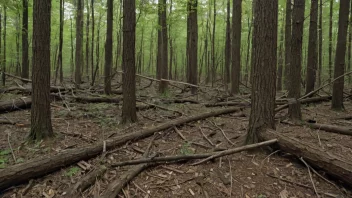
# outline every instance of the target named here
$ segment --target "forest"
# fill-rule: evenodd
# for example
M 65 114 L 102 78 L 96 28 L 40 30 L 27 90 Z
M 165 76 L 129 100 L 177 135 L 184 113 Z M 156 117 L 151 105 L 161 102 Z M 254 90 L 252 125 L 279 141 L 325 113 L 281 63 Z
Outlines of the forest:
M 339 198 L 352 196 L 352 0 L 0 0 L 0 197 L 10 198 L 21 197 L 93 197 L 113 198 L 118 197 L 202 197 L 281 198 L 296 197 Z

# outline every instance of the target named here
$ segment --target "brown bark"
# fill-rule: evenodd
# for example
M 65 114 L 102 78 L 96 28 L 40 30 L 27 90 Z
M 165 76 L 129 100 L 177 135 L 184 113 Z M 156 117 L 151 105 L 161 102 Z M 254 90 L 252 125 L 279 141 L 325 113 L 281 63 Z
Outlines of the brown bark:
M 319 18 L 318 33 L 319 37 L 318 46 L 318 86 L 321 86 L 322 82 L 323 67 L 323 34 L 322 27 L 323 21 L 322 17 L 323 11 L 323 0 L 320 0 L 319 7 Z
M 107 3 L 107 30 L 106 34 L 105 51 L 105 58 L 104 77 L 104 88 L 105 94 L 110 95 L 111 93 L 111 77 L 112 61 L 113 53 L 112 55 L 113 49 L 112 50 L 113 42 L 112 36 L 113 32 L 113 0 L 108 0 Z
M 157 79 L 168 79 L 168 43 L 167 32 L 166 11 L 167 13 L 166 4 L 166 0 L 159 0 L 158 3 L 158 14 L 159 18 L 158 20 L 159 24 L 158 33 L 158 44 L 157 63 Z M 166 92 L 168 87 L 168 83 L 165 81 L 160 81 L 159 84 L 159 91 L 160 93 L 164 93 Z
M 349 25 L 348 42 L 348 50 L 347 55 L 348 53 L 347 60 L 348 58 L 347 62 L 346 71 L 349 72 L 351 71 L 352 60 L 351 59 L 352 53 L 351 55 L 352 51 L 352 14 L 350 14 Z M 351 76 L 348 76 L 348 84 L 351 84 Z M 350 8 L 352 11 L 352 0 L 351 2 Z
M 293 99 L 297 101 L 292 103 L 289 107 L 289 117 L 292 119 L 296 119 L 300 120 L 302 116 L 301 112 L 300 103 L 296 100 L 300 98 L 301 86 L 301 76 L 302 50 L 303 32 L 304 18 L 305 4 L 305 0 L 294 0 L 294 4 L 292 16 L 292 24 L 291 47 L 291 56 L 295 58 L 290 59 L 290 72 L 289 76 L 290 80 L 289 79 L 288 97 Z
M 76 9 L 77 13 L 76 18 L 76 43 L 75 62 L 75 81 L 76 85 L 82 84 L 81 83 L 81 73 L 83 61 L 83 12 L 84 8 L 83 4 L 83 0 L 77 0 L 77 4 Z
M 29 67 L 28 48 L 28 0 L 22 0 L 23 4 L 22 13 L 22 72 L 21 77 L 24 78 L 28 79 L 29 77 Z
M 5 113 L 18 110 L 26 109 L 31 107 L 32 103 L 32 99 L 30 98 L 23 98 L 19 99 L 16 99 L 9 101 L 0 102 L 0 113 Z
M 316 79 L 316 72 L 318 68 L 317 66 L 318 60 L 317 46 L 318 36 L 318 6 L 318 0 L 311 0 L 310 19 L 309 33 L 308 54 L 307 66 L 306 75 L 306 94 L 314 90 Z
M 252 26 L 251 17 L 248 17 L 248 27 L 247 44 L 246 61 L 244 76 L 244 82 L 246 86 L 248 85 L 249 73 L 249 67 L 250 63 L 249 61 L 250 57 L 251 41 Z
M 44 138 L 52 137 L 54 135 L 51 122 L 50 99 L 50 45 L 51 23 L 51 1 L 34 0 L 33 19 L 33 51 L 32 86 L 32 97 L 31 120 L 31 127 L 29 137 L 32 140 L 40 140 Z
M 311 143 L 306 142 L 300 139 L 288 137 L 289 136 L 272 131 L 266 131 L 260 134 L 261 139 L 265 140 L 278 139 L 278 145 L 280 150 L 285 152 L 290 153 L 299 158 L 303 157 L 302 158 L 311 165 L 324 171 L 335 178 L 339 180 L 352 187 L 352 162 L 346 160 L 339 156 L 337 156 L 331 153 L 327 155 L 326 151 L 321 148 L 316 146 Z
M 333 4 L 334 0 L 330 0 L 330 6 L 329 23 L 329 47 L 328 51 L 329 67 L 329 80 L 332 80 L 332 69 L 333 65 L 332 54 L 332 47 L 333 43 L 332 38 L 333 19 Z
M 323 130 L 325 131 L 339 134 L 348 135 L 352 136 L 352 129 L 350 128 L 349 128 L 338 126 L 323 124 L 316 124 L 306 123 L 305 125 L 309 126 L 309 127 L 314 129 Z
M 278 62 L 277 79 L 277 91 L 281 91 L 282 89 L 282 79 L 283 75 L 284 61 L 284 26 L 283 26 L 280 33 L 280 40 L 278 54 L 279 52 Z M 283 22 L 282 24 L 284 24 Z
M 292 27 L 292 0 L 286 0 L 286 7 L 285 26 L 285 63 L 284 80 L 284 84 L 286 89 L 288 89 L 290 85 L 290 77 L 291 51 Z
M 278 1 L 276 0 L 269 1 L 265 0 L 256 0 L 254 5 L 254 27 L 253 31 L 252 64 L 251 76 L 252 86 L 252 93 L 251 102 L 252 106 L 251 110 L 246 143 L 249 144 L 258 142 L 258 133 L 268 128 L 275 128 L 274 116 L 276 85 L 276 75 L 277 53 L 277 37 L 278 15 Z
M 136 17 L 135 8 L 136 10 L 135 0 L 123 0 L 123 58 L 122 62 L 124 74 L 123 77 L 123 95 L 122 118 L 122 123 L 132 123 L 137 121 L 136 108 L 136 83 L 135 77 L 136 73 L 135 56 L 135 45 L 136 37 L 135 33 L 136 31 Z
M 233 34 L 232 47 L 232 59 L 231 84 L 231 94 L 238 94 L 239 92 L 240 79 L 241 65 L 241 30 L 242 10 L 242 0 L 234 0 L 233 5 L 233 17 L 232 26 L 233 26 L 232 30 Z
M 89 82 L 89 56 L 90 52 L 89 45 L 89 35 L 90 27 L 89 29 L 90 23 L 90 13 L 89 0 L 86 0 L 86 7 L 87 11 L 86 18 L 86 35 L 85 52 L 85 75 L 87 75 L 87 78 Z
M 188 83 L 195 85 L 199 84 L 198 83 L 198 73 L 197 75 L 198 69 L 198 21 L 197 10 L 198 0 L 189 0 L 189 10 L 190 8 L 189 15 L 189 37 L 188 56 L 189 76 Z M 198 91 L 196 87 L 191 87 L 191 91 L 193 95 L 194 94 Z
M 59 75 L 60 83 L 63 83 L 63 59 L 62 55 L 63 45 L 63 38 L 64 16 L 64 0 L 60 0 L 60 20 L 59 44 L 58 61 L 57 59 L 58 63 L 56 64 L 58 64 L 57 68 L 59 69 Z M 55 84 L 56 82 L 56 77 L 55 79 Z
M 350 0 L 340 0 L 339 19 L 338 36 L 337 40 L 336 51 L 334 71 L 334 78 L 336 78 L 344 74 L 345 70 L 345 58 L 346 52 L 347 34 L 350 3 Z M 339 110 L 340 110 L 344 109 L 343 100 L 344 81 L 344 77 L 342 77 L 334 82 L 333 86 L 332 103 L 332 109 Z
M 0 191 L 12 186 L 20 184 L 33 178 L 37 178 L 60 169 L 61 168 L 82 160 L 87 160 L 100 154 L 103 150 L 103 142 L 98 144 L 89 146 L 82 148 L 67 150 L 59 153 L 53 156 L 47 156 L 36 158 L 25 163 L 19 164 L 0 170 Z M 226 108 L 228 109 L 223 109 L 206 113 L 179 119 L 151 128 L 117 137 L 106 141 L 106 149 L 108 150 L 123 145 L 129 141 L 134 141 L 151 136 L 156 132 L 162 131 L 172 127 L 195 121 L 225 114 L 235 113 L 241 109 L 237 108 Z M 129 2 L 129 0 L 124 0 Z
M 4 15 L 3 24 L 4 22 L 3 31 L 3 55 L 2 53 L 3 57 L 2 62 L 3 72 L 6 72 L 6 67 L 7 63 L 6 58 L 6 38 L 7 32 L 6 34 L 7 26 L 7 8 L 5 4 L 4 9 Z M 3 73 L 2 77 L 3 76 L 2 78 L 3 86 L 5 86 L 5 76 Z
M 216 60 L 215 47 L 216 29 L 216 14 L 217 16 L 216 10 L 217 12 L 216 5 L 216 0 L 214 0 L 213 3 L 213 19 L 212 36 L 212 40 L 211 38 L 212 46 L 211 53 L 213 54 L 211 55 L 212 61 L 211 70 L 211 74 L 212 88 L 214 85 L 215 80 L 216 82 L 216 72 L 217 74 L 216 67 Z
M 228 82 L 229 84 L 231 81 L 230 74 L 231 56 L 231 26 L 230 17 L 231 13 L 230 4 L 230 0 L 228 0 L 227 3 L 227 11 L 226 26 L 226 30 L 225 49 L 225 63 L 224 68 L 225 66 L 225 80 L 224 78 L 226 90 L 227 91 Z
M 95 14 L 94 7 L 94 0 L 91 0 L 90 2 L 91 12 L 91 16 L 92 20 L 91 21 L 92 25 L 91 30 L 92 33 L 91 38 L 91 55 L 90 59 L 91 58 L 90 62 L 91 66 L 91 78 L 93 81 L 94 75 L 94 46 L 95 40 L 94 42 L 95 36 L 95 16 L 94 12 Z

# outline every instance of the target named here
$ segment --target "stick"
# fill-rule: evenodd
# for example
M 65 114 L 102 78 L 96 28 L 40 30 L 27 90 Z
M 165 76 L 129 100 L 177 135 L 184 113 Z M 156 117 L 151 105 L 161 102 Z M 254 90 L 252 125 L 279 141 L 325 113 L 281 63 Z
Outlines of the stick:
M 246 150 L 250 150 L 251 149 L 260 147 L 265 146 L 267 146 L 278 142 L 278 140 L 277 139 L 273 139 L 271 140 L 255 144 L 247 145 L 242 147 L 234 148 L 236 149 L 231 149 L 215 153 L 216 154 L 212 155 L 209 157 L 198 162 L 191 164 L 192 165 L 198 165 L 213 159 L 224 156 L 239 152 Z
M 315 192 L 318 198 L 320 198 L 320 197 L 315 186 L 315 184 L 312 178 L 311 171 L 310 173 L 310 168 L 306 162 L 304 161 L 302 157 L 299 158 L 306 166 L 307 167 L 311 182 L 313 186 Z
M 10 134 L 11 132 L 8 133 L 8 138 L 7 138 L 10 150 L 11 150 L 11 153 L 14 161 L 16 164 L 17 159 L 16 161 L 16 157 L 14 153 L 13 149 L 11 145 L 10 138 Z
M 204 133 L 201 127 L 199 127 L 200 131 L 200 132 L 204 138 L 206 141 L 207 139 L 207 141 L 210 145 L 214 147 L 215 145 Z
M 228 137 L 222 128 L 221 128 L 214 122 L 207 120 L 209 122 L 221 131 L 226 140 L 232 145 L 235 145 Z
M 149 158 L 133 160 L 123 162 L 119 162 L 111 165 L 111 167 L 116 167 L 146 163 L 154 162 L 170 162 L 184 160 L 200 159 L 209 157 L 213 157 L 212 159 L 220 157 L 227 155 L 229 155 L 243 151 L 251 149 L 269 145 L 276 143 L 278 141 L 277 139 L 273 139 L 268 141 L 256 144 L 248 145 L 236 148 L 218 152 L 208 153 L 199 154 L 185 155 L 168 156 L 160 157 Z

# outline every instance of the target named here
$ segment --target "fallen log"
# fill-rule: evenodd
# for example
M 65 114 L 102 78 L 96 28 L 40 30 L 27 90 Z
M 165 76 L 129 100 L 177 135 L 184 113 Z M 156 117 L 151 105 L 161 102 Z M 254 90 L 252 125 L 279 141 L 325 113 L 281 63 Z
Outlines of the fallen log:
M 300 99 L 298 100 L 301 104 L 305 104 L 318 103 L 331 100 L 332 97 L 330 96 L 324 96 L 322 97 L 316 97 L 304 99 Z M 275 111 L 276 113 L 280 111 L 289 107 L 289 104 L 284 104 L 286 105 L 283 105 L 275 109 Z
M 85 176 L 70 189 L 67 192 L 66 197 L 79 197 L 79 195 L 91 186 L 96 182 L 97 178 L 101 178 L 103 176 L 107 169 L 105 166 L 101 166 L 97 168 L 89 173 Z
M 168 100 L 162 100 L 162 102 L 166 104 L 175 103 L 188 103 L 195 104 L 199 104 L 200 102 L 195 100 L 189 99 L 170 99 Z
M 216 103 L 208 103 L 203 105 L 206 107 L 214 107 L 229 106 L 242 106 L 242 107 L 246 106 L 250 106 L 252 104 L 245 102 L 220 102 Z
M 32 103 L 31 98 L 18 98 L 20 99 L 15 99 L 8 101 L 0 102 L 0 113 L 5 113 L 14 111 L 18 110 L 22 110 L 25 109 L 30 108 Z
M 259 136 L 262 140 L 279 139 L 277 144 L 280 150 L 284 152 L 290 153 L 295 156 L 299 158 L 301 157 L 312 166 L 324 171 L 331 176 L 349 186 L 352 187 L 352 162 L 350 161 L 344 160 L 342 156 L 338 156 L 331 153 L 311 143 L 308 143 L 300 139 L 295 138 L 282 134 L 276 132 L 271 130 L 267 130 L 259 134 Z
M 12 186 L 26 182 L 31 179 L 40 177 L 60 169 L 61 168 L 75 163 L 82 160 L 86 160 L 94 157 L 103 152 L 104 144 L 105 142 L 106 149 L 109 150 L 122 145 L 130 141 L 134 141 L 148 137 L 152 135 L 156 132 L 162 131 L 172 127 L 182 125 L 191 122 L 225 114 L 235 113 L 241 110 L 240 108 L 226 108 L 197 115 L 181 118 L 167 122 L 158 126 L 127 134 L 107 140 L 104 142 L 81 148 L 66 150 L 53 155 L 36 158 L 24 163 L 11 166 L 4 169 L 0 170 L 0 192 Z
M 72 97 L 78 102 L 85 103 L 115 103 L 117 104 L 123 99 L 119 98 L 113 98 L 97 97 L 90 97 L 74 96 L 76 97 Z
M 339 134 L 348 135 L 352 136 L 352 129 L 350 128 L 349 128 L 338 126 L 324 124 L 310 123 L 305 123 L 305 125 L 309 126 L 309 127 L 314 129 L 323 130 L 327 132 L 337 133 Z
M 16 123 L 12 121 L 4 119 L 0 119 L 0 125 L 15 125 Z
M 348 120 L 352 120 L 352 115 L 347 115 L 349 116 L 345 116 L 336 118 L 334 119 Z
M 274 140 L 271 140 L 259 143 L 240 147 L 217 152 L 209 153 L 198 154 L 184 155 L 169 156 L 157 157 L 140 159 L 127 161 L 116 163 L 111 165 L 111 167 L 116 167 L 146 163 L 167 162 L 172 162 L 174 161 L 200 159 L 207 158 L 199 162 L 192 164 L 193 165 L 197 165 L 203 163 L 212 159 L 218 158 L 224 156 L 229 155 L 251 149 L 258 148 L 263 146 L 267 146 L 273 144 L 277 142 L 277 139 L 272 139 Z

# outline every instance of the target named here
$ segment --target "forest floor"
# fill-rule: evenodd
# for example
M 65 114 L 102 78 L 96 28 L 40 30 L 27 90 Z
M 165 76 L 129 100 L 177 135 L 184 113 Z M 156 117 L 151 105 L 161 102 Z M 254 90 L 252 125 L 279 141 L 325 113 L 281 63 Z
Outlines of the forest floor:
M 183 163 L 156 165 L 144 171 L 125 187 L 120 197 L 220 197 L 266 198 L 273 197 L 318 197 L 314 191 L 313 182 L 320 197 L 352 197 L 352 191 L 338 182 L 319 172 L 337 185 L 339 189 L 314 174 L 310 175 L 306 166 L 288 153 L 274 152 L 264 146 L 264 148 L 232 154 L 197 166 L 190 165 L 195 161 Z M 76 148 L 100 142 L 114 136 L 144 129 L 180 117 L 178 113 L 158 108 L 146 109 L 137 112 L 139 122 L 129 125 L 123 125 L 119 124 L 121 116 L 121 104 L 97 103 L 79 103 L 67 100 L 64 105 L 63 101 L 52 102 L 52 122 L 56 137 L 51 141 L 44 141 L 31 144 L 26 142 L 30 127 L 30 110 L 16 111 L 0 115 L 1 119 L 8 119 L 17 123 L 13 125 L 0 125 L 0 169 L 28 161 L 37 157 L 54 154 L 67 149 Z M 94 168 L 122 161 L 141 158 L 149 143 L 155 138 L 151 151 L 161 153 L 163 156 L 211 152 L 216 148 L 232 148 L 242 146 L 242 138 L 246 133 L 249 119 L 250 107 L 243 108 L 243 115 L 231 114 L 214 117 L 177 127 L 179 133 L 172 129 L 148 138 L 129 143 L 90 160 L 85 161 L 92 167 L 86 169 L 76 164 L 34 180 L 26 184 L 12 187 L 4 192 L 0 197 L 63 197 L 68 189 Z M 205 107 L 204 103 L 208 103 L 229 100 L 242 102 L 250 100 L 248 96 L 249 91 L 245 89 L 241 90 L 248 93 L 238 97 L 229 97 L 219 89 L 204 88 L 196 97 L 189 92 L 181 93 L 180 89 L 171 86 L 170 93 L 160 96 L 156 91 L 158 85 L 154 83 L 151 87 L 139 90 L 136 97 L 144 102 L 156 104 L 163 107 L 181 112 L 185 116 L 194 115 L 223 107 Z M 286 109 L 275 115 L 277 119 L 276 131 L 318 146 L 330 153 L 341 157 L 347 161 L 352 161 L 352 136 L 335 134 L 300 126 L 293 126 L 278 121 L 285 120 Z M 343 126 L 351 128 L 352 121 L 335 118 L 351 115 L 352 111 L 351 101 L 345 101 L 346 111 L 338 112 L 330 110 L 330 102 L 325 102 L 318 104 L 302 105 L 303 120 L 314 120 L 319 123 Z M 116 168 L 109 168 L 102 178 L 96 181 L 94 185 L 82 193 L 82 197 L 99 197 L 106 189 L 108 184 L 117 179 L 133 166 L 125 166 Z M 22 97 L 31 97 L 20 93 L 1 93 L 0 101 L 6 101 Z M 177 104 L 164 102 L 176 98 L 185 98 L 199 101 L 201 104 L 181 103 Z M 236 144 L 232 145 L 225 139 L 221 130 Z M 142 80 L 142 84 L 139 88 L 147 85 L 148 81 Z M 201 131 L 207 136 L 210 142 L 205 139 Z M 184 141 L 179 134 L 184 135 Z M 10 144 L 13 150 L 12 155 Z

